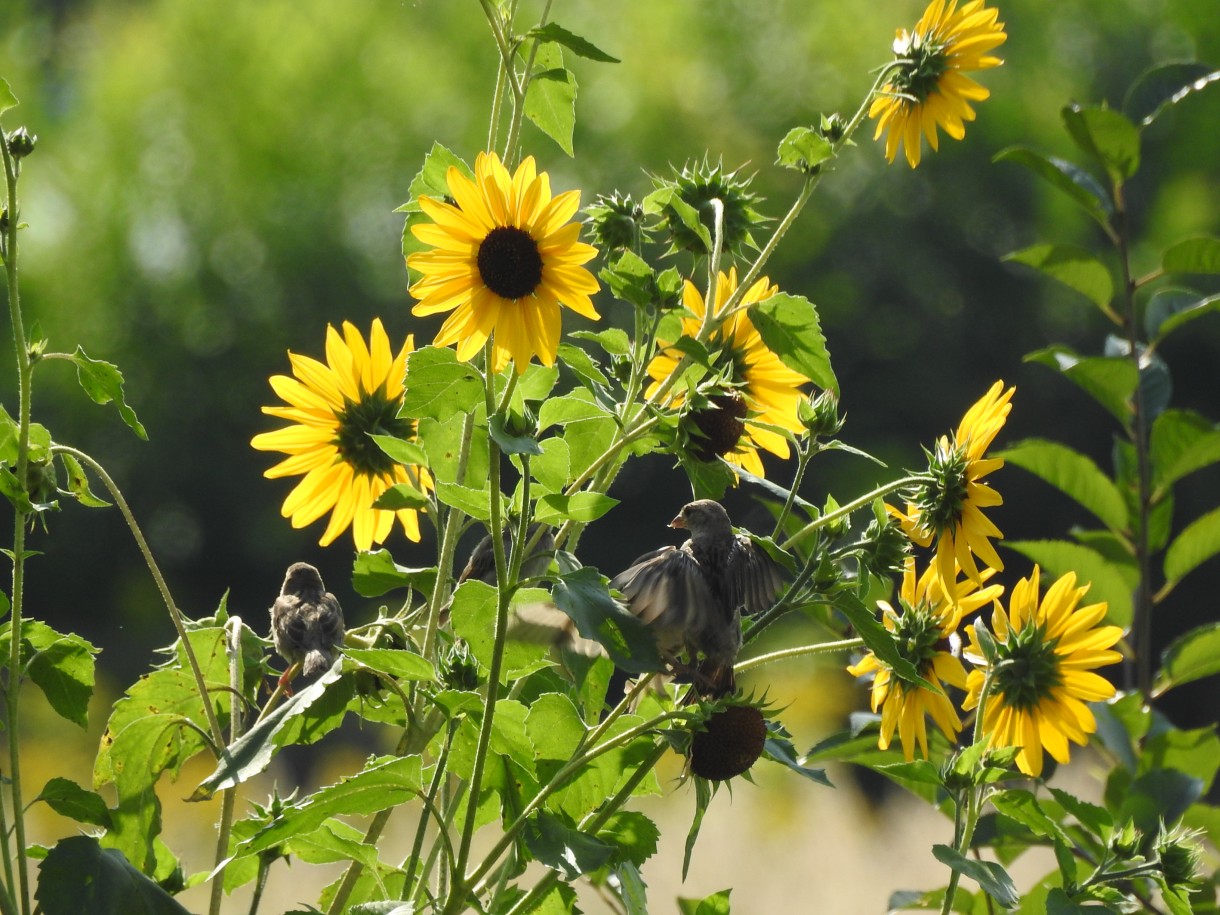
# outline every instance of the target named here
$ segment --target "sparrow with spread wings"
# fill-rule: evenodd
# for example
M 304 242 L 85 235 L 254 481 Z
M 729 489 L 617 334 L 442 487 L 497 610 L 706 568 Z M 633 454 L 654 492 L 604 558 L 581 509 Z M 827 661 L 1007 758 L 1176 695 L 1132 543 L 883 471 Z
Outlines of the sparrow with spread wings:
M 687 530 L 691 537 L 680 547 L 666 546 L 639 557 L 632 566 L 613 578 L 609 584 L 623 594 L 632 613 L 646 623 L 655 635 L 660 653 L 677 671 L 689 671 L 699 695 L 719 697 L 735 690 L 733 667 L 742 644 L 741 615 L 754 616 L 768 610 L 784 586 L 782 569 L 746 535 L 735 533 L 725 508 L 713 500 L 699 500 L 685 505 L 669 526 Z M 684 666 L 677 656 L 685 650 L 690 664 Z

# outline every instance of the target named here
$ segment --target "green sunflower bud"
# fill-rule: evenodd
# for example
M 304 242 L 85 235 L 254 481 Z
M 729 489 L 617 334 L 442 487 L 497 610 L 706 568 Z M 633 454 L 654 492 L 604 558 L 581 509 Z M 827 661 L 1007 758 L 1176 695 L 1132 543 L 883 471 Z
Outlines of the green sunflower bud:
M 835 143 L 842 139 L 846 131 L 847 123 L 841 114 L 835 112 L 828 115 L 821 115 L 818 131 L 828 142 Z
M 638 250 L 646 231 L 643 224 L 645 210 L 628 194 L 621 194 L 617 191 L 609 195 L 599 195 L 594 202 L 584 210 L 594 237 L 594 244 L 605 252 L 621 249 Z
M 810 434 L 820 437 L 833 437 L 843 428 L 844 420 L 838 413 L 838 398 L 830 391 L 824 391 L 815 398 L 803 398 L 798 404 L 798 417 Z
M 688 164 L 671 179 L 653 178 L 657 189 L 644 200 L 644 211 L 659 214 L 671 240 L 670 251 L 687 250 L 700 254 L 710 252 L 716 234 L 717 210 L 721 212 L 722 251 L 730 257 L 741 257 L 747 249 L 759 250 L 750 230 L 768 221 L 754 207 L 762 199 L 748 190 L 753 177 L 739 177 L 739 170 L 726 171 L 721 161 L 713 166 L 706 158 L 702 163 Z
M 1165 881 L 1172 888 L 1191 888 L 1199 885 L 1198 875 L 1201 863 L 1201 851 L 1199 845 L 1199 833 L 1178 828 L 1166 832 L 1162 826 L 1162 831 L 1155 845 L 1155 849 Z
M 440 672 L 442 681 L 448 688 L 468 691 L 477 688 L 479 681 L 478 665 L 465 642 L 458 640 L 449 650 L 442 659 Z
M 910 540 L 897 521 L 885 510 L 884 503 L 880 500 L 876 500 L 873 505 L 873 518 L 865 532 L 862 541 L 861 563 L 871 572 L 882 577 L 902 572 L 907 555 L 911 552 Z
M 27 131 L 26 127 L 22 126 L 17 128 L 8 134 L 6 140 L 9 152 L 16 160 L 24 158 L 32 153 L 37 143 L 37 135 L 31 134 Z

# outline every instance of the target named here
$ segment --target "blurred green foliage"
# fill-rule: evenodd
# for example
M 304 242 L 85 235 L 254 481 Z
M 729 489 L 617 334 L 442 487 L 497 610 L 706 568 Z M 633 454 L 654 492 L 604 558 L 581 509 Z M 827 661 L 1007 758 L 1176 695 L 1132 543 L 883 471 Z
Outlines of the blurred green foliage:
M 0 11 L 0 67 L 23 103 L 17 114 L 41 140 L 24 173 L 24 302 L 59 349 L 83 343 L 92 356 L 117 363 L 151 442 L 138 442 L 112 413 L 84 401 L 64 367 L 42 366 L 35 410 L 59 438 L 95 453 L 125 487 L 187 613 L 204 614 L 231 588 L 230 608 L 261 630 L 283 568 L 297 558 L 317 563 L 339 592 L 351 566 L 346 540 L 324 552 L 315 545 L 320 529 L 292 531 L 278 513 L 289 484 L 261 479 L 269 459 L 248 447 L 249 437 L 276 424 L 258 410 L 274 400 L 265 378 L 287 370 L 286 349 L 320 356 L 325 324 L 382 317 L 393 337 L 414 330 L 425 343 L 437 326 L 410 317 L 396 208 L 434 139 L 470 158 L 483 146 L 494 67 L 483 20 L 472 2 L 277 0 L 225 5 L 188 0 L 8 1 Z M 1120 103 L 1124 89 L 1146 66 L 1175 58 L 1220 63 L 1220 22 L 1214 0 L 1023 0 L 999 5 L 1009 35 L 1003 67 L 985 76 L 992 94 L 962 143 L 948 141 L 916 171 L 888 166 L 862 130 L 859 149 L 828 181 L 768 268 L 774 282 L 817 303 L 844 394 L 847 439 L 900 466 L 919 462 L 912 445 L 945 431 L 997 376 L 1019 386 L 1008 437 L 1052 437 L 1104 458 L 1110 423 L 1042 367 L 1022 365 L 1021 355 L 1056 340 L 1095 353 L 1105 331 L 1091 306 L 999 257 L 1051 232 L 1059 242 L 1087 241 L 1096 228 L 1022 169 L 989 160 L 1018 141 L 1057 155 L 1068 151 L 1057 112 L 1068 101 Z M 652 174 L 709 154 L 757 173 L 764 212 L 778 217 L 799 185 L 797 175 L 772 167 L 775 145 L 789 128 L 859 104 L 898 27 L 911 27 L 923 6 L 912 0 L 812 5 L 794 0 L 675 0 L 664 3 L 557 2 L 552 17 L 623 60 L 617 66 L 578 61 L 577 166 L 532 127 L 525 140 L 561 190 L 647 192 Z M 34 612 L 105 647 L 102 663 L 129 679 L 169 627 L 116 512 L 71 509 L 31 545 L 48 553 L 29 567 Z M 1150 133 L 1131 207 L 1151 251 L 1184 234 L 1220 233 L 1220 91 L 1182 104 Z M 1176 375 L 1176 403 L 1214 416 L 1220 321 L 1203 321 L 1164 353 Z M 1017 470 L 997 481 L 1009 504 L 996 517 L 1009 537 L 1041 536 L 1067 526 L 1071 510 Z M 662 525 L 678 502 L 667 461 L 655 458 L 617 484 L 616 495 L 641 507 L 616 511 L 619 525 Z M 832 456 L 813 468 L 811 502 L 874 472 L 861 463 Z M 614 571 L 633 557 L 633 540 L 585 544 L 590 562 Z M 430 554 L 399 539 L 392 549 L 408 565 Z M 1188 481 L 1188 486 L 1217 487 L 1215 474 Z

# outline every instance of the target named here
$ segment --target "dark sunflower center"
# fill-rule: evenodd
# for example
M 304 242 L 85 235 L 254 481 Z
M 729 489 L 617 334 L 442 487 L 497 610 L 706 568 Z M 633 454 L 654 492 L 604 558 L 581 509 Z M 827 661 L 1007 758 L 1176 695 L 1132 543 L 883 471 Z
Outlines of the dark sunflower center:
M 387 435 L 405 439 L 414 435 L 414 422 L 396 416 L 402 399 L 389 400 L 382 390 L 365 395 L 359 402 L 346 401 L 343 411 L 337 416 L 338 428 L 335 442 L 341 458 L 357 472 L 369 476 L 385 476 L 396 464 L 368 435 L 372 434 Z
M 745 431 L 744 419 L 747 415 L 747 405 L 744 397 L 739 393 L 733 391 L 709 397 L 710 407 L 694 411 L 689 416 L 699 434 L 694 437 L 695 450 L 693 454 L 700 461 L 711 461 L 734 450 Z
M 543 263 L 537 244 L 529 233 L 519 228 L 508 226 L 500 226 L 491 230 L 481 242 L 477 256 L 477 265 L 484 284 L 494 293 L 504 299 L 519 299 L 532 294 L 542 281 Z
M 897 93 L 921 104 L 937 89 L 941 78 L 948 67 L 948 44 L 933 37 L 913 34 L 905 47 L 897 48 L 905 63 L 891 78 L 891 85 Z
M 1056 688 L 1062 684 L 1059 660 L 1054 650 L 1058 640 L 1045 641 L 1045 627 L 1029 625 L 1018 631 L 1010 631 L 1008 641 L 997 645 L 999 661 L 994 677 L 993 695 L 1001 695 L 1004 705 L 1021 710 L 1033 709 Z
M 943 637 L 939 624 L 930 607 L 922 603 L 915 607 L 904 604 L 902 615 L 895 620 L 894 636 L 902 656 L 911 662 L 922 676 L 928 678 L 932 671 L 932 663 L 938 653 L 943 653 L 949 649 L 948 640 Z
M 923 527 L 938 534 L 953 527 L 961 518 L 967 499 L 967 473 L 969 461 L 964 449 L 955 446 L 946 451 L 939 445 L 929 461 L 929 471 L 932 478 L 916 501 Z

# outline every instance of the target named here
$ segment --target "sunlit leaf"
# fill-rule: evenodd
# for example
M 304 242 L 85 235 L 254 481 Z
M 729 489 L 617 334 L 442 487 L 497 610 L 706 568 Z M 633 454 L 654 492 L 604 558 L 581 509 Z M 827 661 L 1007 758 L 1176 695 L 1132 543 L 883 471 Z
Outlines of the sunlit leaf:
M 1158 695 L 1178 686 L 1220 673 L 1220 623 L 1211 623 L 1192 630 L 1174 641 L 1163 653 L 1153 695 Z
M 950 846 L 937 844 L 932 849 L 935 858 L 953 870 L 976 881 L 985 892 L 1002 905 L 1009 908 L 1014 907 L 1020 901 L 1020 897 L 1011 878 L 1003 867 L 995 862 L 981 861 L 966 857 Z
M 491 508 L 489 502 L 489 490 L 476 488 L 437 480 L 435 484 L 435 491 L 438 498 L 446 505 L 459 509 L 468 515 L 482 521 L 489 521 L 491 517 Z
M 797 127 L 790 130 L 780 142 L 777 151 L 777 160 L 780 165 L 800 171 L 810 171 L 834 155 L 833 144 L 811 127 Z
M 401 680 L 422 681 L 432 681 L 436 679 L 436 672 L 432 663 L 415 652 L 399 649 L 367 649 L 345 648 L 344 655 L 355 662 Z
M 1083 295 L 1103 310 L 1108 312 L 1113 294 L 1113 281 L 1109 270 L 1090 252 L 1083 248 L 1066 245 L 1039 244 L 1007 255 L 1004 260 L 1022 264 L 1038 270 Z
M 1220 274 L 1220 238 L 1207 236 L 1187 239 L 1173 245 L 1164 252 L 1162 259 L 1162 269 L 1167 273 Z
M 408 355 L 407 370 L 408 379 L 403 406 L 400 411 L 401 416 L 413 418 L 431 417 L 441 421 L 459 414 L 471 412 L 484 401 L 484 388 L 481 376 L 470 364 L 458 361 L 454 349 L 439 347 L 424 347 Z
M 380 510 L 396 511 L 406 509 L 426 509 L 430 504 L 428 496 L 409 483 L 400 483 L 387 488 L 373 503 L 373 507 Z
M 1169 546 L 1164 559 L 1164 574 L 1167 582 L 1177 582 L 1199 566 L 1220 552 L 1220 507 L 1198 518 L 1186 527 L 1173 541 Z
M 993 161 L 1011 161 L 1026 167 L 1064 193 L 1101 225 L 1108 226 L 1113 215 L 1113 206 L 1105 190 L 1094 176 L 1066 160 L 1041 154 L 1031 149 L 1017 146 L 1006 149 L 995 156 Z
M 838 392 L 838 383 L 832 369 L 817 311 L 813 303 L 802 297 L 778 293 L 762 301 L 751 304 L 747 310 L 751 320 L 764 342 L 781 360 L 784 364 L 824 389 Z
M 1193 92 L 1199 91 L 1220 80 L 1220 71 L 1208 65 L 1194 62 L 1174 62 L 1154 67 L 1144 72 L 1133 82 L 1124 99 L 1123 110 L 1129 118 L 1142 126 L 1148 126 L 1168 107 L 1181 101 Z
M 540 46 L 535 59 L 535 70 L 530 79 L 523 108 L 524 116 L 559 145 L 562 150 L 570 156 L 575 155 L 572 142 L 575 119 L 575 104 L 577 86 L 574 74 L 563 65 L 562 55 L 557 44 L 549 43 Z
M 374 434 L 370 433 L 369 437 L 374 441 L 383 453 L 398 463 L 406 465 L 427 465 L 427 456 L 423 448 L 416 443 L 389 435 Z
M 64 466 L 67 488 L 82 506 L 96 508 L 109 507 L 110 503 L 94 495 L 90 488 L 87 476 L 80 462 L 70 454 L 61 452 L 57 455 Z
M 1112 530 L 1124 531 L 1128 524 L 1127 510 L 1122 494 L 1107 475 L 1089 458 L 1059 443 L 1036 439 L 1028 439 L 1013 445 L 994 455 L 1025 469 L 1066 494 L 1095 515 Z
M 527 38 L 536 38 L 545 42 L 552 42 L 562 45 L 581 57 L 603 63 L 616 63 L 620 61 L 601 50 L 586 39 L 571 32 L 554 22 L 550 22 L 540 27 L 532 29 L 527 33 Z
M 10 86 L 6 79 L 0 78 L 0 115 L 19 104 L 19 101 L 12 91 Z
M 535 517 L 538 522 L 553 524 L 568 519 L 584 523 L 593 521 L 603 516 L 615 506 L 619 504 L 619 500 L 597 492 L 578 492 L 570 496 L 554 493 L 543 496 L 539 501 Z
M 1140 135 L 1135 125 L 1119 111 L 1103 107 L 1088 107 L 1072 104 L 1062 110 L 1063 119 L 1069 133 L 1080 148 L 1096 157 L 1115 180 L 1130 179 L 1138 170 L 1140 158 Z
M 34 801 L 43 801 L 57 813 L 81 823 L 109 828 L 111 824 L 110 813 L 103 798 L 94 792 L 86 790 L 67 778 L 55 777 L 49 780 Z
M 412 569 L 395 564 L 388 549 L 381 549 L 374 552 L 362 552 L 357 554 L 354 562 L 352 582 L 355 590 L 363 597 L 376 597 L 399 588 L 411 587 L 425 594 L 431 594 L 437 574 L 435 568 Z
M 1139 372 L 1129 359 L 1113 357 L 1082 357 L 1066 346 L 1054 346 L 1028 354 L 1024 360 L 1046 365 L 1057 370 L 1091 396 L 1125 426 L 1131 422 L 1131 400 L 1139 383 Z
M 490 669 L 494 651 L 497 608 L 497 589 L 479 580 L 471 579 L 462 583 L 454 593 L 451 612 L 454 634 L 466 640 L 473 655 L 484 669 Z M 502 658 L 501 679 L 505 682 L 520 678 L 546 664 L 548 645 L 509 639 L 505 645 Z
M 88 726 L 87 713 L 94 686 L 94 658 L 100 650 L 82 637 L 73 633 L 61 633 L 44 623 L 28 618 L 21 621 L 21 669 L 41 689 L 52 708 L 62 717 L 84 728 Z M 9 622 L 0 625 L 0 658 L 9 659 L 11 631 Z
M 1158 416 L 1152 427 L 1150 446 L 1154 488 L 1163 489 L 1194 472 L 1220 461 L 1220 427 L 1194 412 L 1185 410 L 1168 410 Z
M 678 907 L 681 915 L 730 915 L 730 900 L 731 888 L 713 894 L 702 899 L 678 898 Z
M 91 359 L 79 345 L 71 357 L 77 368 L 78 380 L 82 388 L 94 402 L 102 405 L 114 402 L 124 422 L 142 439 L 147 440 L 147 433 L 134 412 L 126 402 L 123 389 L 124 379 L 121 373 L 115 365 L 104 361 Z

